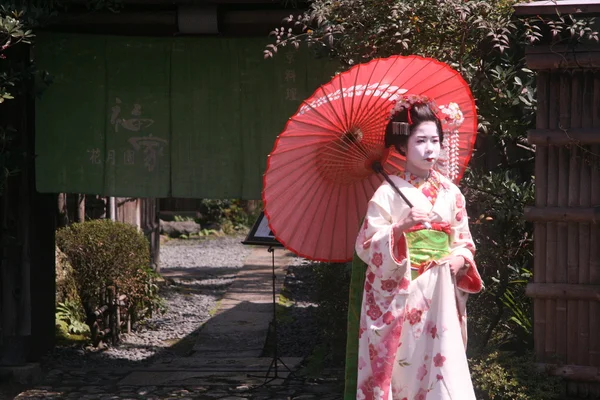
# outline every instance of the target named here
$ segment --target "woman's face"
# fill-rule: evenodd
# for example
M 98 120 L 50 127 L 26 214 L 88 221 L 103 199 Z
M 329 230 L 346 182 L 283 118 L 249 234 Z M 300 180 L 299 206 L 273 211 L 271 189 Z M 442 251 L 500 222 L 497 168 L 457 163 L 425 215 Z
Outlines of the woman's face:
M 413 131 L 408 140 L 405 153 L 406 153 L 407 164 L 406 169 L 410 172 L 423 176 L 426 176 L 437 160 L 440 154 L 441 146 L 436 124 L 432 121 L 425 121 L 416 126 Z

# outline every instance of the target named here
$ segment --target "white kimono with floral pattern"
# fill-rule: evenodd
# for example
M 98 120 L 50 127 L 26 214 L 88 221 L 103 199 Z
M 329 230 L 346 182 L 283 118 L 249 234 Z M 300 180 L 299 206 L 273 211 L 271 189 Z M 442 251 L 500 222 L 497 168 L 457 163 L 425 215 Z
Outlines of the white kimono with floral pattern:
M 388 183 L 382 184 L 369 202 L 368 211 L 356 242 L 356 250 L 359 257 L 368 265 L 360 318 L 357 399 L 364 400 L 475 400 L 465 350 L 467 341 L 466 326 L 466 303 L 469 293 L 478 293 L 483 286 L 473 258 L 475 248 L 469 230 L 464 198 L 460 191 L 451 181 L 440 175 L 441 186 L 434 206 L 416 187 L 396 176 L 390 177 L 414 206 L 433 212 L 435 216 L 434 222 L 449 224 L 449 236 L 450 254 L 464 256 L 468 269 L 456 279 L 452 277 L 447 263 L 428 269 L 415 280 L 411 280 L 410 253 L 405 236 L 394 237 L 393 226 L 408 215 L 409 208 Z

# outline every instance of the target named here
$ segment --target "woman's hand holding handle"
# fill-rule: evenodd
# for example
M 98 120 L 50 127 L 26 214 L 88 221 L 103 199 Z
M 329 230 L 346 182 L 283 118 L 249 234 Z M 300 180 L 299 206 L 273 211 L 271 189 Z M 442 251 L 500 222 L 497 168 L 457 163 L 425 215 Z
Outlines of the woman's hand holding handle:
M 399 235 L 420 223 L 422 224 L 426 224 L 431 222 L 431 218 L 430 213 L 422 209 L 412 207 L 407 215 L 404 219 L 400 221 L 394 226 L 395 234 Z

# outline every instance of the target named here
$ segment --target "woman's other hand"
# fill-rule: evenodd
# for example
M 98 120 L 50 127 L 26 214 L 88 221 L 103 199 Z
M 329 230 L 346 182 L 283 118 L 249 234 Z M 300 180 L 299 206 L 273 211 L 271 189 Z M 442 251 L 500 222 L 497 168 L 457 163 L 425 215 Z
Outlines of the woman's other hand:
M 464 257 L 460 256 L 449 255 L 449 256 L 444 257 L 436 263 L 441 264 L 448 262 L 452 275 L 455 276 L 460 275 L 460 273 L 464 271 L 466 265 Z

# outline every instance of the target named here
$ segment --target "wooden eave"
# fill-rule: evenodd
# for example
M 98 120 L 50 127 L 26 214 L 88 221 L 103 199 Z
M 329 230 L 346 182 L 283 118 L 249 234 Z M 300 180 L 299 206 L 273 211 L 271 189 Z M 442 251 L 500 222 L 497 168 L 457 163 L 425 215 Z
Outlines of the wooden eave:
M 306 0 L 291 1 L 287 2 L 284 0 L 200 0 L 202 1 L 194 0 L 122 0 L 121 3 L 125 8 L 132 7 L 140 8 L 155 7 L 195 6 L 229 4 L 251 5 L 255 4 L 259 4 L 263 5 L 267 4 L 283 8 L 285 4 L 295 5 L 301 8 L 308 3 Z M 79 6 L 85 6 L 89 0 L 68 0 L 64 3 Z
M 279 1 L 265 0 L 215 0 L 201 2 L 186 0 L 124 0 L 124 7 L 117 13 L 106 11 L 90 11 L 84 8 L 82 0 L 72 0 L 69 10 L 60 14 L 47 26 L 48 30 L 65 32 L 103 34 L 158 36 L 173 36 L 181 34 L 178 29 L 178 7 L 192 5 L 212 7 L 216 7 L 219 30 L 218 35 L 248 36 L 261 35 L 268 35 L 275 27 L 280 26 L 283 19 L 291 14 L 295 15 L 303 12 L 307 7 L 287 8 Z
M 565 45 L 528 47 L 526 50 L 526 62 L 528 67 L 535 70 L 552 70 L 568 68 L 575 69 L 596 69 L 600 68 L 600 46 L 596 45 L 581 45 L 576 48 L 571 48 Z

